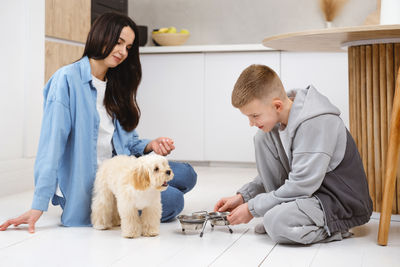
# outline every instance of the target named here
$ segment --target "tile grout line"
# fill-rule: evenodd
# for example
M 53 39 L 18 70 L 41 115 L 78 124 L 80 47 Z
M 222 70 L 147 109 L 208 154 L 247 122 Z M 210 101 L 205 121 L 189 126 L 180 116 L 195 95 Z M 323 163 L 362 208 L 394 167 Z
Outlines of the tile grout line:
M 314 261 L 316 257 L 319 252 L 320 249 L 322 245 L 320 242 L 318 248 L 313 257 L 309 265 L 309 267 L 311 267 L 313 263 L 313 261 Z
M 14 243 L 7 245 L 3 247 L 0 247 L 0 251 L 4 249 L 6 249 L 14 246 L 29 240 L 35 237 L 30 237 L 25 239 L 24 239 Z
M 271 250 L 270 250 L 264 258 L 260 263 L 258 266 L 259 267 L 260 267 L 267 258 L 278 244 L 279 243 L 275 243 Z
M 179 247 L 181 248 L 174 253 L 173 252 L 172 256 L 169 258 L 172 259 L 177 255 L 183 251 L 184 251 L 184 248 L 183 247 Z M 158 263 L 157 266 L 163 266 L 164 262 L 160 262 L 162 263 Z
M 115 260 L 107 266 L 115 266 L 117 263 L 126 258 L 129 256 L 129 253 L 125 255 L 123 255 L 117 259 Z M 172 258 L 179 253 L 185 249 L 180 246 L 178 250 L 176 250 L 176 252 L 171 255 L 171 259 Z M 163 263 L 155 263 L 157 264 L 153 266 L 162 266 Z
M 121 262 L 121 261 L 129 256 L 129 254 L 124 254 L 126 255 L 123 255 L 118 258 L 112 262 L 108 265 L 106 266 L 112 267 L 110 266 L 115 266 L 115 265 L 119 263 L 117 262 Z M 157 266 L 159 266 L 158 263 Z
M 113 266 L 119 262 L 123 259 L 129 256 L 127 253 L 126 255 L 124 255 L 115 260 L 111 263 L 109 263 L 111 264 L 107 266 Z
M 33 235 L 22 240 L 18 241 L 14 243 L 12 243 L 3 247 L 0 247 L 0 251 L 4 249 L 7 249 L 14 246 L 18 245 L 22 243 L 30 240 L 36 238 L 38 238 L 44 234 L 46 234 L 50 231 L 48 230 L 44 230 L 46 231 L 41 231 L 42 234 L 41 235 L 37 235 L 36 232 L 29 235 Z M 12 229 L 7 229 L 10 230 Z M 7 231 L 6 229 L 5 231 Z
M 250 228 L 247 228 L 236 240 L 220 253 L 208 266 L 210 266 L 217 261 L 218 257 L 219 258 L 227 251 L 239 240 L 248 232 Z

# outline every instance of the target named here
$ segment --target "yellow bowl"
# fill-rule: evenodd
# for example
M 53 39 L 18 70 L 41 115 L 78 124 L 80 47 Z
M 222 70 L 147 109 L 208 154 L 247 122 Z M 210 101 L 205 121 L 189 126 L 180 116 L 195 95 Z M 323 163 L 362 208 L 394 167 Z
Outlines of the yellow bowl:
M 158 44 L 162 46 L 176 46 L 184 44 L 186 42 L 190 35 L 189 33 L 154 33 L 153 31 L 152 35 L 152 39 Z

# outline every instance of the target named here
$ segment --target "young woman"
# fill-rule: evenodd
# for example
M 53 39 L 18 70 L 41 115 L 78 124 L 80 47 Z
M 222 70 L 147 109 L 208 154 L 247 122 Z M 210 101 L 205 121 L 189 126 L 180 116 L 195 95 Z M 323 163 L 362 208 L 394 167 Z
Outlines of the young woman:
M 35 166 L 35 190 L 31 210 L 14 219 L 9 220 L 0 226 L 0 230 L 6 230 L 9 225 L 29 224 L 29 232 L 34 232 L 35 223 L 47 209 L 51 197 L 53 205 L 60 205 L 63 210 L 61 221 L 64 226 L 90 226 L 90 209 L 93 183 L 98 165 L 104 160 L 118 154 L 133 155 L 137 157 L 152 152 L 162 155 L 167 155 L 175 148 L 171 138 L 162 137 L 152 140 L 140 140 L 135 130 L 140 118 L 140 110 L 137 104 L 136 95 L 142 74 L 139 56 L 139 43 L 137 26 L 128 16 L 107 12 L 95 21 L 88 35 L 83 56 L 79 61 L 59 69 L 50 79 L 44 89 L 44 110 L 41 133 Z M 197 176 L 190 164 L 169 162 L 175 175 L 167 190 L 162 193 L 162 221 L 167 221 L 175 217 L 183 208 L 183 194 L 192 189 L 196 182 Z M 57 187 L 61 192 L 56 194 Z

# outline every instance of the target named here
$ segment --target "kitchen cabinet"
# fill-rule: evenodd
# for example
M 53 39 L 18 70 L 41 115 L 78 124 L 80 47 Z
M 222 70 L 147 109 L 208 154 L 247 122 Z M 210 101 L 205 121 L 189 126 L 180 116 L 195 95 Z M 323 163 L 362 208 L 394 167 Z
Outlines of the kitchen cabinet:
M 70 1 L 56 0 L 45 0 L 45 20 L 46 18 L 45 29 L 46 38 L 45 47 L 45 83 L 53 75 L 56 70 L 63 66 L 74 62 L 82 56 L 84 49 L 84 45 L 86 41 L 90 28 L 91 0 L 74 0 Z
M 46 10 L 45 14 L 46 18 L 45 29 L 45 34 L 52 37 L 84 43 L 86 42 L 87 35 L 90 29 L 91 0 L 72 0 L 68 1 L 62 0 L 46 0 Z
M 155 138 L 162 135 L 175 139 L 176 150 L 167 157 L 173 160 L 239 162 L 254 162 L 254 156 L 253 137 L 257 129 L 249 127 L 247 118 L 231 105 L 231 93 L 234 84 L 243 69 L 253 63 L 267 64 L 279 73 L 279 52 L 259 52 L 197 53 L 171 53 L 141 54 L 143 77 L 138 93 L 138 101 L 142 112 L 142 116 L 137 129 L 141 138 Z
M 253 136 L 258 129 L 250 126 L 247 118 L 231 105 L 231 94 L 234 84 L 242 71 L 251 64 L 265 64 L 275 70 L 282 79 L 285 89 L 303 88 L 310 84 L 314 85 L 336 105 L 341 109 L 344 122 L 348 125 L 348 113 L 347 56 L 347 52 L 321 53 L 292 53 L 262 48 L 255 46 L 209 46 L 155 47 L 141 48 L 141 59 L 143 70 L 143 79 L 138 92 L 139 105 L 142 111 L 142 116 L 138 129 L 141 138 L 155 138 L 162 135 L 174 138 L 177 148 L 168 158 L 174 160 L 181 160 L 211 162 L 255 163 L 253 140 Z
M 137 130 L 141 138 L 153 139 L 161 136 L 170 137 L 175 141 L 176 150 L 169 157 L 169 159 L 199 161 L 204 160 L 204 102 L 203 97 L 204 55 L 200 53 L 191 53 L 187 54 L 172 54 L 152 55 L 154 54 L 141 55 L 141 60 L 143 72 L 142 81 L 137 94 L 138 102 L 142 115 Z
M 45 82 L 47 82 L 52 75 L 61 67 L 70 64 L 75 61 L 80 59 L 82 57 L 84 50 L 84 46 L 74 45 L 63 43 L 50 41 L 46 40 L 45 43 L 45 59 L 46 64 L 45 71 Z

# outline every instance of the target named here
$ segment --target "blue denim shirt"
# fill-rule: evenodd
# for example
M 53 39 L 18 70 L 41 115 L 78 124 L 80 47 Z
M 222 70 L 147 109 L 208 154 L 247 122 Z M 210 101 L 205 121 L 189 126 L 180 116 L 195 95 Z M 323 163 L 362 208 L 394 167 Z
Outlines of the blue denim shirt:
M 44 89 L 44 111 L 39 146 L 34 169 L 35 183 L 35 190 L 31 209 L 46 211 L 50 200 L 53 196 L 52 204 L 60 204 L 63 209 L 61 221 L 64 226 L 90 226 L 90 209 L 93 185 L 97 169 L 97 143 L 99 124 L 99 117 L 96 107 L 97 90 L 92 86 L 92 80 L 90 64 L 88 57 L 84 57 L 80 60 L 60 69 L 51 77 Z M 113 136 L 113 142 L 115 153 L 139 156 L 144 153 L 144 149 L 150 140 L 140 140 L 136 131 L 126 132 L 119 123 L 118 120 L 114 120 L 115 130 Z M 63 195 L 62 199 L 55 194 L 58 183 Z

